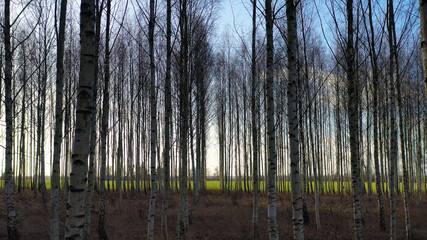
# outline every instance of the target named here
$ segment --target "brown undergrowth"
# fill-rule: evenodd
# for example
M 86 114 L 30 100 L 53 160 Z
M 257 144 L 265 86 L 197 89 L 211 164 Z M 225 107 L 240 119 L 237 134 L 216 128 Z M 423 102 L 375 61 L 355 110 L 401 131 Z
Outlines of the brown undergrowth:
M 193 203 L 190 195 L 191 225 L 186 234 L 186 239 L 252 239 L 252 201 L 253 197 L 251 193 L 234 192 L 230 195 L 219 191 L 209 191 L 202 194 L 199 203 Z M 109 193 L 107 199 L 107 217 L 106 228 L 109 239 L 118 240 L 146 239 L 146 235 L 149 195 L 124 193 L 122 204 L 118 199 L 118 193 Z M 352 197 L 348 195 L 322 195 L 320 199 L 321 205 L 320 216 L 322 229 L 317 231 L 314 216 L 314 196 L 310 195 L 307 200 L 311 223 L 305 226 L 305 233 L 306 239 L 353 239 Z M 49 239 L 49 230 L 50 202 L 44 205 L 40 196 L 35 198 L 32 192 L 28 192 L 21 195 L 16 195 L 19 226 L 19 232 L 21 239 Z M 364 231 L 365 239 L 389 239 L 388 232 L 381 232 L 378 227 L 377 206 L 376 194 L 369 197 L 364 195 Z M 427 196 L 425 196 L 423 202 L 411 197 L 410 207 L 414 239 L 427 239 Z M 291 199 L 289 194 L 279 194 L 277 202 L 279 230 L 281 239 L 292 239 L 292 218 Z M 170 238 L 175 240 L 176 219 L 179 202 L 179 193 L 172 193 L 169 203 L 169 213 L 168 217 Z M 267 216 L 267 200 L 266 195 L 260 195 L 259 217 L 260 239 L 268 239 Z M 6 233 L 6 210 L 4 189 L 0 191 L 0 239 L 7 239 Z M 398 239 L 405 239 L 405 231 L 403 205 L 402 199 L 400 196 L 397 203 L 398 209 Z M 97 231 L 98 197 L 95 193 L 94 205 L 92 212 L 92 239 L 98 239 Z M 156 239 L 162 239 L 160 224 L 161 208 L 161 194 L 157 203 L 155 230 Z M 62 197 L 61 213 L 61 238 L 64 233 L 65 211 L 65 202 Z M 385 199 L 386 207 L 386 221 L 388 225 L 388 199 Z

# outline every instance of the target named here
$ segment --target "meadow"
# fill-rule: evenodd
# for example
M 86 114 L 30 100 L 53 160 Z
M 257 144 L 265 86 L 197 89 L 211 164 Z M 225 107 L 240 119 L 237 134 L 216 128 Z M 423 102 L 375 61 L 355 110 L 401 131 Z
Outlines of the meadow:
M 323 191 L 327 193 L 339 193 L 341 186 L 340 182 L 336 181 L 324 181 L 323 184 Z M 276 187 L 279 192 L 291 192 L 291 185 L 290 181 L 276 181 Z M 217 191 L 221 190 L 221 185 L 220 181 L 210 180 L 206 182 L 206 190 L 211 191 Z M 232 181 L 230 185 L 226 185 L 226 190 L 245 190 L 244 186 L 244 182 Z M 343 181 L 342 184 L 342 191 L 346 193 L 351 193 L 351 181 Z M 115 189 L 117 185 L 116 181 L 106 181 L 106 187 L 108 190 L 108 184 L 111 189 Z M 259 188 L 261 192 L 264 192 L 266 188 L 266 181 L 259 181 Z M 126 181 L 127 182 L 122 182 L 122 190 L 131 189 L 130 183 Z M 308 193 L 313 193 L 315 185 L 313 181 L 307 187 Z M 377 191 L 376 183 L 371 181 L 371 187 L 372 193 L 376 193 Z M 179 182 L 171 181 L 171 189 L 179 188 Z M 411 184 L 409 189 L 411 192 L 412 188 L 416 193 L 418 190 L 418 183 L 413 183 L 413 188 Z M 423 193 L 427 193 L 427 183 L 422 183 L 421 188 Z M 51 180 L 47 178 L 46 183 L 46 189 L 51 189 Z M 252 191 L 252 181 L 247 182 L 247 191 Z M 145 182 L 141 181 L 141 189 L 145 186 L 149 187 L 150 181 Z M 398 186 L 399 193 L 403 193 L 403 184 L 401 181 Z M 194 190 L 194 184 L 191 180 L 188 185 L 189 189 Z M 26 180 L 26 187 L 31 189 L 31 180 Z M 387 190 L 388 183 L 383 183 L 383 192 L 386 192 Z M 5 180 L 0 180 L 0 188 L 4 188 Z M 365 192 L 368 192 L 368 182 L 365 182 L 364 185 Z M 61 181 L 61 186 L 64 186 L 64 181 Z

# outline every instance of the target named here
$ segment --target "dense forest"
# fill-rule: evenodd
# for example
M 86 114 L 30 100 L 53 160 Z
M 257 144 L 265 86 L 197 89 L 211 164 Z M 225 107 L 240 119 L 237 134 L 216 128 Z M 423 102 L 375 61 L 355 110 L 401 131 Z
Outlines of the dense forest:
M 425 223 L 427 180 L 426 172 L 427 142 L 427 0 L 247 0 L 76 0 L 5 0 L 0 3 L 0 153 L 6 157 L 0 163 L 0 239 L 231 239 L 421 239 L 427 236 Z M 237 5 L 248 16 L 244 28 L 237 23 L 234 13 L 225 19 L 218 18 L 223 10 Z M 219 33 L 219 25 L 225 23 L 227 27 Z

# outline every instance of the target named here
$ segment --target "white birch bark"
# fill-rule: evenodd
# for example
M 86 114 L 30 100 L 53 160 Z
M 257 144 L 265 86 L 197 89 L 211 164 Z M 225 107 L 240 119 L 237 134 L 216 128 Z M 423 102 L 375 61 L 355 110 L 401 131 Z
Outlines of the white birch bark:
M 65 239 L 83 239 L 85 195 L 86 188 L 88 156 L 89 154 L 90 115 L 94 106 L 90 106 L 93 101 L 93 84 L 95 73 L 95 5 L 94 0 L 82 0 L 81 5 L 80 24 L 81 22 L 80 37 L 81 46 L 80 55 L 80 62 L 79 81 L 77 93 L 76 119 L 75 124 L 75 132 L 73 145 L 72 162 L 70 177 L 70 191 L 67 206 L 67 215 L 66 222 Z
M 287 89 L 288 105 L 289 139 L 290 146 L 291 170 L 292 207 L 293 211 L 293 225 L 294 239 L 304 239 L 303 201 L 301 191 L 300 169 L 299 168 L 300 164 L 299 147 L 299 126 L 298 111 L 297 107 L 298 103 L 298 89 L 297 66 L 297 34 L 296 11 L 296 7 L 293 0 L 286 0 L 286 10 L 288 34 L 287 39 L 288 39 L 287 46 L 288 85 Z

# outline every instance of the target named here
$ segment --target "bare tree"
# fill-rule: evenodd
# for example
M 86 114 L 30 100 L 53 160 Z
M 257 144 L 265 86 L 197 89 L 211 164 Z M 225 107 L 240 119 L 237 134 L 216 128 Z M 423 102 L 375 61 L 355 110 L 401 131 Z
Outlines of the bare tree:
M 4 34 L 5 56 L 4 80 L 5 88 L 5 101 L 6 123 L 6 131 L 5 168 L 5 186 L 6 192 L 7 214 L 7 232 L 9 240 L 15 240 L 19 239 L 17 228 L 17 215 L 15 206 L 14 189 L 14 182 L 12 168 L 12 153 L 13 143 L 12 139 L 13 131 L 12 120 L 13 122 L 12 109 L 12 59 L 11 36 L 10 29 L 11 31 L 10 16 L 10 0 L 5 0 L 4 11 L 4 23 L 3 28 Z
M 299 130 L 298 107 L 298 89 L 297 66 L 297 34 L 296 11 L 296 6 L 293 0 L 287 0 L 286 5 L 287 27 L 288 31 L 287 40 L 287 62 L 288 70 L 287 74 L 288 82 L 287 92 L 288 100 L 288 111 L 289 133 L 291 165 L 291 179 L 292 197 L 293 219 L 293 223 L 294 239 L 304 239 L 303 200 L 302 202 L 301 188 L 300 173 L 299 168 L 300 164 L 299 147 Z
M 254 239 L 259 239 L 259 209 L 258 204 L 259 200 L 258 165 L 258 131 L 257 127 L 258 117 L 258 110 L 256 102 L 257 81 L 256 80 L 257 76 L 256 65 L 256 18 L 257 2 L 256 0 L 252 0 L 252 38 L 251 71 L 251 108 L 252 112 L 251 115 L 252 137 L 252 151 L 253 173 L 253 231 Z
M 181 159 L 180 176 L 180 199 L 179 210 L 177 220 L 177 239 L 185 239 L 185 232 L 189 225 L 188 193 L 187 184 L 187 177 L 188 133 L 188 124 L 189 96 L 188 92 L 189 88 L 188 83 L 188 74 L 187 70 L 188 62 L 188 32 L 187 9 L 187 0 L 180 0 L 180 9 L 179 24 L 181 39 L 179 62 L 179 120 L 180 128 L 179 132 L 180 138 L 180 155 Z
M 172 48 L 171 44 L 172 32 L 171 28 L 172 22 L 171 20 L 172 16 L 172 11 L 171 0 L 167 0 L 167 20 L 166 39 L 167 43 L 166 48 L 167 53 L 166 58 L 165 93 L 165 111 L 164 134 L 164 159 L 163 163 L 164 173 L 164 190 L 162 204 L 162 222 L 163 238 L 166 240 L 168 239 L 168 209 L 169 189 L 170 185 L 169 181 L 170 175 L 169 171 L 170 165 L 170 149 L 171 151 L 170 136 L 171 130 L 170 130 L 172 114 L 171 86 L 171 66 Z
M 151 161 L 150 165 L 151 171 L 151 190 L 149 211 L 148 218 L 148 226 L 147 239 L 154 239 L 154 228 L 155 212 L 157 197 L 157 187 L 156 164 L 156 155 L 157 133 L 157 115 L 156 86 L 155 88 L 156 80 L 155 72 L 156 68 L 155 64 L 154 47 L 154 38 L 155 16 L 155 0 L 150 0 L 150 7 L 149 30 L 149 44 L 150 66 L 150 103 L 151 125 L 151 136 L 150 140 L 151 146 L 150 148 L 151 152 Z
M 62 130 L 63 116 L 62 112 L 63 102 L 64 57 L 65 28 L 67 0 L 61 0 L 60 10 L 59 31 L 57 38 L 57 60 L 56 65 L 57 69 L 56 84 L 56 92 L 55 115 L 55 124 L 54 147 L 53 165 L 51 186 L 52 190 L 52 198 L 50 230 L 50 238 L 53 240 L 59 240 L 59 203 L 60 205 L 59 196 L 60 174 L 60 161 L 62 138 Z
M 276 194 L 276 181 L 277 159 L 275 135 L 274 108 L 274 96 L 273 92 L 274 86 L 274 68 L 273 64 L 274 54 L 273 31 L 273 15 L 272 11 L 271 0 L 266 0 L 265 3 L 266 36 L 267 39 L 266 52 L 267 50 L 266 65 L 265 96 L 266 106 L 267 136 L 268 158 L 268 212 L 269 234 L 270 240 L 275 239 L 279 239 L 279 235 L 277 227 L 277 217 Z
M 104 75 L 103 103 L 101 134 L 100 133 L 101 143 L 101 152 L 100 175 L 100 190 L 99 207 L 98 230 L 98 234 L 100 239 L 104 240 L 108 239 L 106 232 L 105 226 L 106 218 L 106 208 L 105 199 L 106 197 L 105 186 L 107 155 L 106 151 L 107 147 L 108 122 L 110 107 L 109 103 L 110 101 L 109 93 L 110 81 L 110 47 L 109 43 L 110 39 L 110 28 L 111 6 L 111 0 L 107 0 L 106 18 L 105 45 Z
M 348 116 L 350 135 L 350 152 L 352 184 L 353 199 L 354 217 L 355 239 L 363 239 L 363 234 L 362 227 L 363 221 L 362 196 L 360 174 L 359 140 L 358 131 L 359 133 L 358 114 L 359 105 L 356 99 L 358 98 L 357 85 L 355 58 L 355 53 L 353 40 L 354 36 L 353 7 L 353 0 L 346 0 L 347 24 L 347 41 L 345 50 L 347 80 L 348 82 Z
M 87 175 L 86 177 L 89 151 L 90 117 L 93 106 L 93 84 L 95 73 L 95 49 L 95 4 L 95 0 L 81 0 L 81 14 L 80 20 L 81 24 L 80 35 L 81 40 L 80 61 L 80 74 L 77 95 L 76 117 L 72 161 L 72 165 L 70 177 L 70 190 L 67 208 L 66 228 L 65 239 L 83 239 L 84 221 L 85 217 L 84 210 L 86 185 Z

